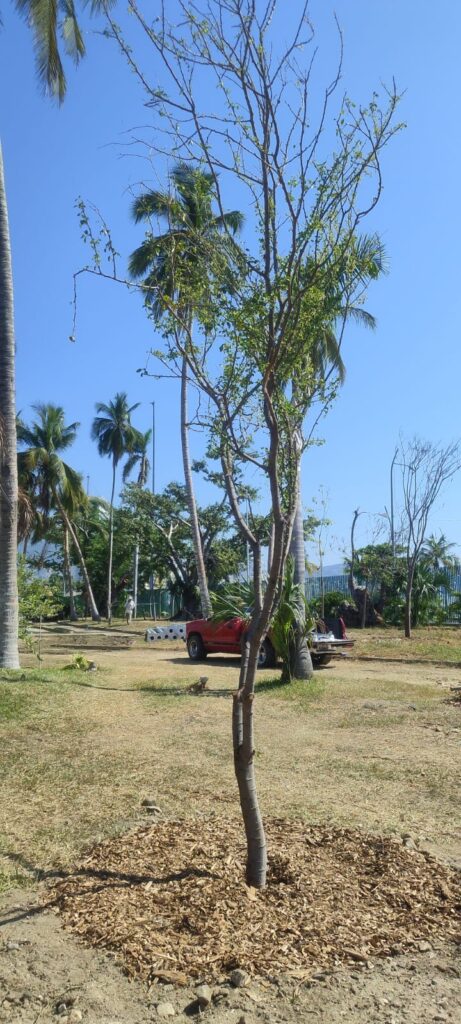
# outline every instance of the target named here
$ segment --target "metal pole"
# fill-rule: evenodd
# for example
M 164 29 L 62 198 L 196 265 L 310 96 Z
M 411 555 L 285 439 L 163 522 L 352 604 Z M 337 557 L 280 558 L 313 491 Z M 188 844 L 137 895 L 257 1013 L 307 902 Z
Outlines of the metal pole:
M 133 595 L 135 607 L 133 617 L 135 620 L 137 616 L 138 590 L 138 578 L 139 556 L 139 546 L 137 543 L 135 547 L 134 558 L 133 588 Z
M 155 449 L 156 437 L 155 414 L 155 401 L 152 401 L 152 478 L 152 494 L 155 495 Z M 154 621 L 156 621 L 156 608 L 154 586 L 154 574 L 151 572 L 150 579 L 151 614 L 153 617 Z
M 392 558 L 395 558 L 395 543 L 394 520 L 394 505 L 393 482 L 393 469 L 399 450 L 397 447 L 392 460 L 390 472 L 390 515 L 391 537 Z
M 247 569 L 247 582 L 250 583 L 250 546 L 247 538 L 246 545 Z M 246 500 L 246 506 L 247 524 L 249 527 L 249 501 L 248 496 Z
M 155 446 L 156 442 L 155 429 L 155 401 L 152 401 L 152 466 L 152 493 L 155 494 Z

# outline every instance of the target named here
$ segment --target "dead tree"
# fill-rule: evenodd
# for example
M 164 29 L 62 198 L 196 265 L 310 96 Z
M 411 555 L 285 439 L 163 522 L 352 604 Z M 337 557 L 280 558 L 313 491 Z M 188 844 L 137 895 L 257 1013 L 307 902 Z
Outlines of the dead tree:
M 412 627 L 412 598 L 415 570 L 427 533 L 428 519 L 444 484 L 449 481 L 461 466 L 461 456 L 458 442 L 452 442 L 445 447 L 417 438 L 400 444 L 400 462 L 403 503 L 402 528 L 402 542 L 405 551 L 406 565 L 406 576 L 404 621 L 405 637 L 410 638 Z

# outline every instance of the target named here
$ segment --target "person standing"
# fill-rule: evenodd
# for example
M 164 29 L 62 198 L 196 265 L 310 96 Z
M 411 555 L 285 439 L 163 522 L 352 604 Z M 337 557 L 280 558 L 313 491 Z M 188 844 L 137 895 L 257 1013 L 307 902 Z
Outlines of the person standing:
M 135 603 L 132 595 L 128 595 L 125 605 L 125 616 L 127 624 L 131 623 L 133 615 L 135 608 Z

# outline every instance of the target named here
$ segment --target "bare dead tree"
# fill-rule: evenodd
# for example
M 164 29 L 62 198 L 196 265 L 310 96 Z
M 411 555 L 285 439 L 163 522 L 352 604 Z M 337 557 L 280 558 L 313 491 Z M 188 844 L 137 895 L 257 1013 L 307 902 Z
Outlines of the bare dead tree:
M 300 459 L 313 439 L 319 421 L 335 398 L 338 384 L 334 366 L 327 372 L 319 370 L 318 339 L 333 328 L 340 348 L 346 319 L 362 303 L 367 285 L 382 269 L 382 249 L 378 236 L 361 234 L 362 221 L 376 208 L 382 189 L 380 154 L 399 127 L 395 119 L 398 96 L 394 84 L 381 98 L 374 92 L 368 106 L 356 105 L 339 92 L 342 62 L 342 37 L 338 28 L 339 59 L 332 79 L 320 94 L 315 85 L 315 44 L 306 1 L 300 3 L 290 40 L 283 45 L 283 10 L 276 0 L 180 0 L 173 6 L 159 1 L 155 20 L 148 2 L 128 0 L 133 39 L 127 39 L 113 17 L 110 2 L 101 1 L 107 29 L 144 89 L 154 128 L 137 136 L 156 153 L 204 168 L 212 176 L 222 217 L 227 207 L 226 192 L 230 180 L 238 183 L 239 201 L 249 229 L 247 249 L 235 254 L 235 280 L 228 294 L 207 292 L 200 318 L 200 294 L 191 294 L 201 331 L 193 336 L 178 304 L 163 295 L 166 308 L 162 348 L 155 352 L 166 374 L 179 376 L 185 360 L 189 379 L 202 399 L 194 422 L 209 433 L 209 457 L 219 462 L 236 525 L 252 551 L 254 607 L 243 645 L 238 692 L 234 695 L 232 725 L 235 770 L 247 840 L 247 883 L 261 888 L 266 878 L 266 840 L 256 792 L 254 761 L 254 695 L 258 653 L 278 600 L 297 506 Z M 267 581 L 263 588 L 261 543 L 251 518 L 242 513 L 239 480 L 244 471 L 256 477 L 269 498 L 272 533 Z M 188 282 L 170 250 L 171 295 L 182 293 L 182 309 L 187 306 Z M 210 241 L 209 262 L 219 258 Z M 139 31 L 145 43 L 135 48 Z
M 443 487 L 461 467 L 461 454 L 458 442 L 453 442 L 444 447 L 415 437 L 409 441 L 402 441 L 400 447 L 400 460 L 403 506 L 401 539 L 405 550 L 407 578 L 406 580 L 404 621 L 405 637 L 410 638 L 412 629 L 412 598 L 415 570 L 421 550 L 426 539 L 429 516 Z

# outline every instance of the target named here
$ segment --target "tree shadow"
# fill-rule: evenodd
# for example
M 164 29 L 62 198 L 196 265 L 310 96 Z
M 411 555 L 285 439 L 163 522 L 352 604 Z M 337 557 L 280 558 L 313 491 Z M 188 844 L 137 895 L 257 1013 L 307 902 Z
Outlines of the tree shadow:
M 164 875 L 144 874 L 88 868 L 79 868 L 74 870 L 54 869 L 43 869 L 29 861 L 23 854 L 10 851 L 4 851 L 3 856 L 26 871 L 39 883 L 54 880 L 60 881 L 80 878 L 100 880 L 100 884 L 91 888 L 92 894 L 118 888 L 128 888 L 149 883 L 156 885 L 167 885 L 173 882 L 178 882 L 190 877 L 203 878 L 218 878 L 217 874 L 205 869 L 190 867 Z M 60 906 L 59 895 L 52 899 L 27 906 L 13 908 L 13 911 L 0 911 L 0 928 Z M 89 891 L 86 887 L 81 890 L 82 894 Z
M 235 668 L 240 666 L 240 655 L 227 655 L 216 657 L 208 657 L 202 661 L 196 662 L 189 659 L 185 651 L 186 657 L 179 658 L 175 657 L 168 659 L 172 664 L 179 664 L 184 665 L 185 663 L 197 670 L 201 670 L 205 671 L 208 666 L 223 668 Z
M 281 675 L 268 679 L 260 680 L 256 679 L 256 686 L 255 688 L 257 693 L 268 692 L 286 691 L 289 687 L 289 682 L 283 681 Z

